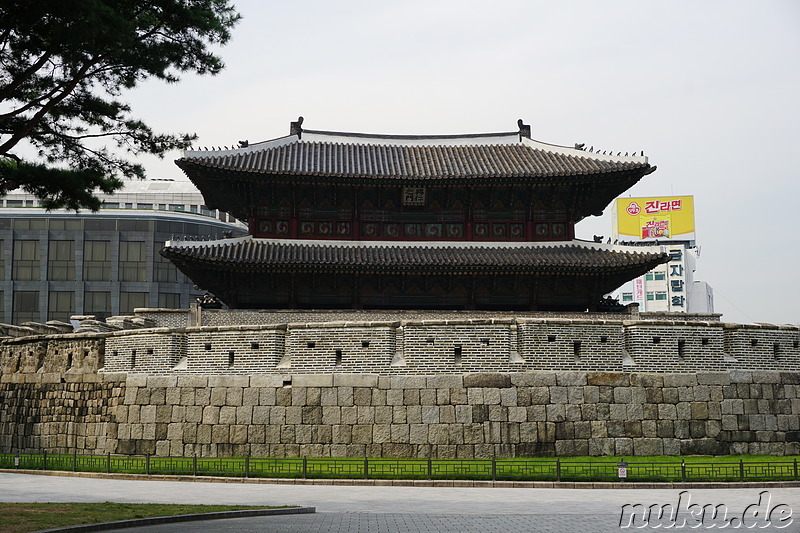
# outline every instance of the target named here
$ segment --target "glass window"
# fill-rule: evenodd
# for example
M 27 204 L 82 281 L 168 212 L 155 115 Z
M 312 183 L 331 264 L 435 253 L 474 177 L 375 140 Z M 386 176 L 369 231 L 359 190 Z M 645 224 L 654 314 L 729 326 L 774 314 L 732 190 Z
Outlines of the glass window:
M 655 300 L 666 300 L 667 298 L 667 293 L 664 291 L 657 291 L 655 294 Z
M 14 241 L 13 264 L 13 280 L 38 280 L 40 277 L 40 265 L 39 240 L 18 240 Z
M 185 210 L 185 206 L 181 204 L 169 204 L 169 210 L 178 211 L 183 211 Z
M 85 219 L 84 223 L 84 227 L 86 231 L 116 231 L 116 220 L 112 219 Z
M 134 205 L 133 203 L 125 203 L 124 205 L 126 209 L 133 209 Z
M 11 229 L 11 219 L 9 218 L 3 218 L 5 219 L 0 219 L 0 230 L 4 230 Z
M 120 231 L 132 231 L 145 232 L 152 231 L 152 225 L 151 221 L 144 220 L 128 219 L 118 220 L 118 226 Z
M 157 221 L 156 227 L 156 231 L 162 233 L 168 233 L 174 235 L 181 235 L 185 234 L 185 225 L 181 222 Z
M 70 317 L 75 314 L 75 297 L 74 292 L 69 291 L 50 291 L 49 295 L 48 320 L 56 320 L 68 322 Z
M 138 209 L 153 209 L 153 204 L 149 203 L 138 203 L 137 205 Z
M 47 219 L 15 219 L 14 224 L 14 229 L 19 230 L 43 230 L 47 229 Z
M 654 279 L 657 280 L 665 280 L 666 272 L 664 271 L 658 271 L 654 273 Z
M 7 200 L 6 203 L 6 207 L 23 207 L 25 203 L 21 200 Z
M 651 292 L 647 292 L 646 296 L 646 300 L 651 301 L 655 299 L 655 295 L 654 292 L 650 291 Z
M 169 293 L 160 293 L 158 296 L 158 307 L 164 309 L 181 309 L 180 298 L 181 294 Z
M 154 281 L 158 282 L 173 283 L 178 282 L 178 271 L 174 264 L 162 256 L 157 250 L 161 249 L 163 245 L 162 243 L 155 243 L 154 246 L 155 253 L 154 254 Z
M 166 210 L 166 204 L 158 204 L 158 209 L 162 210 Z
M 646 275 L 646 280 L 648 281 L 652 281 L 654 278 L 654 276 L 652 272 L 648 272 Z
M 84 280 L 91 281 L 111 281 L 110 241 L 93 241 L 87 240 L 84 244 Z
M 48 279 L 52 281 L 75 281 L 75 245 L 74 241 L 68 240 L 53 240 L 49 242 L 48 269 Z
M 193 213 L 197 213 L 198 211 L 198 206 L 196 205 L 190 205 L 189 207 L 189 211 Z
M 120 281 L 132 281 L 137 282 L 146 281 L 145 243 L 137 241 L 120 241 L 120 270 L 119 277 Z
M 82 230 L 82 219 L 51 219 L 49 223 L 49 230 Z
M 633 294 L 631 293 L 622 293 L 622 301 L 624 302 L 629 301 L 633 301 Z
M 103 320 L 111 315 L 111 297 L 110 292 L 94 291 L 86 291 L 84 294 L 84 313 L 88 315 L 94 315 L 99 320 Z
M 120 314 L 132 314 L 135 308 L 139 308 L 148 307 L 148 293 L 144 292 L 120 292 Z
M 117 202 L 103 202 L 102 208 L 119 208 L 120 204 Z
M 24 322 L 35 321 L 40 321 L 39 304 L 39 291 L 14 291 L 12 323 L 19 325 Z

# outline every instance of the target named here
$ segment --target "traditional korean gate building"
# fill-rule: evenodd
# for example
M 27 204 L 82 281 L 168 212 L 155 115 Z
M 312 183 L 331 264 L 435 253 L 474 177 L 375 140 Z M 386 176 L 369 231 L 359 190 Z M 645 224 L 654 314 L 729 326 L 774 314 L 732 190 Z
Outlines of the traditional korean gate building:
M 530 128 L 519 121 L 519 131 L 503 133 L 429 136 L 380 135 L 304 130 L 301 119 L 292 124 L 289 136 L 227 150 L 189 151 L 176 163 L 202 192 L 207 206 L 248 221 L 250 236 L 212 241 L 168 241 L 162 252 L 198 285 L 234 308 L 303 308 L 476 309 L 581 311 L 597 309 L 603 295 L 669 259 L 668 254 L 632 252 L 630 248 L 575 240 L 574 226 L 585 217 L 599 214 L 616 197 L 655 169 L 644 156 L 608 155 L 577 147 L 554 146 L 530 139 Z

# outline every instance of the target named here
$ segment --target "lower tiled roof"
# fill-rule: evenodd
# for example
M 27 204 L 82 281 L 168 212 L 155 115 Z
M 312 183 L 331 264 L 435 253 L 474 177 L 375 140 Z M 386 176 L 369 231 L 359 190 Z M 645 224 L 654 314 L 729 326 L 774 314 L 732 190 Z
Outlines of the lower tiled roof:
M 669 260 L 669 254 L 613 250 L 603 247 L 575 242 L 553 245 L 526 243 L 440 243 L 371 243 L 352 241 L 288 241 L 248 238 L 205 242 L 168 242 L 160 253 L 176 263 L 203 264 L 207 267 L 236 270 L 364 271 L 398 271 L 409 270 L 490 272 L 495 271 L 539 272 L 601 272 L 644 268 L 641 273 Z

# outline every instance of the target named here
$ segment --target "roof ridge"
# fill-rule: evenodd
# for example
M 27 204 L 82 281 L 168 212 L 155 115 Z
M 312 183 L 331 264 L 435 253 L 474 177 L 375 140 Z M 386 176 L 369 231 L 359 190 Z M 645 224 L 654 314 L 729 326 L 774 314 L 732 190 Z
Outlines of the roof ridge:
M 303 133 L 322 135 L 370 138 L 391 139 L 420 140 L 427 139 L 431 140 L 442 139 L 476 138 L 485 137 L 499 137 L 518 136 L 520 132 L 499 132 L 477 133 L 455 134 L 389 134 L 375 133 L 353 132 L 341 132 L 333 131 L 304 129 Z M 302 141 L 302 137 L 297 140 Z

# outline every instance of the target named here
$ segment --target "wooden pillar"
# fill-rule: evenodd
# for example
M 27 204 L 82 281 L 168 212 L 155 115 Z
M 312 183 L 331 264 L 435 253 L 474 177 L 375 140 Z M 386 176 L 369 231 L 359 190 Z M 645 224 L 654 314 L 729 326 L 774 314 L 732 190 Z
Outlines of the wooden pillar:
M 467 309 L 472 310 L 477 309 L 476 282 L 476 277 L 478 277 L 474 274 L 469 277 L 469 292 L 467 302 Z
M 600 303 L 600 299 L 603 295 L 598 293 L 598 278 L 593 276 L 591 283 L 591 288 L 592 289 L 588 290 L 589 296 L 589 301 L 587 306 L 588 312 L 596 312 Z
M 296 188 L 295 186 L 291 186 L 291 193 L 292 203 L 290 219 L 289 236 L 290 238 L 295 239 L 298 237 L 298 214 Z
M 353 284 L 352 307 L 354 309 L 362 309 L 363 306 L 360 300 L 360 286 L 359 288 L 360 278 L 359 273 L 353 273 Z
M 467 200 L 465 208 L 465 230 L 464 239 L 468 241 L 472 241 L 474 237 L 473 230 L 473 188 L 469 186 L 467 194 Z
M 352 223 L 351 238 L 354 240 L 361 240 L 360 229 L 360 208 L 359 201 L 360 199 L 359 190 L 357 186 L 354 189 L 354 197 L 352 217 L 353 222 Z

